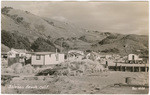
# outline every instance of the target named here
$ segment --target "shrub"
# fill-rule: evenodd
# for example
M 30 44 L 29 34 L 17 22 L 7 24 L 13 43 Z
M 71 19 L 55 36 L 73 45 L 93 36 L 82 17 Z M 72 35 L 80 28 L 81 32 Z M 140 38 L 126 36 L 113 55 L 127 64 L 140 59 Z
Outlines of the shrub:
M 5 7 L 1 9 L 1 13 L 4 14 L 8 14 L 8 12 L 11 11 L 9 10 L 14 8 L 10 7 L 6 7 L 5 5 Z

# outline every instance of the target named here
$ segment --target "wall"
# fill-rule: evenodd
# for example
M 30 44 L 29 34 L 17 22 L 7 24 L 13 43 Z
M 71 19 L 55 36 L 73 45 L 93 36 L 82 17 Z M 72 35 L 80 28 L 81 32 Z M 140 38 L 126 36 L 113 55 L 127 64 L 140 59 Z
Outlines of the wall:
M 26 53 L 19 53 L 19 57 L 27 56 L 26 55 Z
M 36 55 L 32 55 L 31 60 L 31 64 L 34 65 L 45 65 L 43 64 L 44 60 L 44 56 L 42 54 L 40 60 L 36 60 Z
M 51 56 L 49 55 L 45 55 L 45 65 L 56 64 L 60 64 L 58 63 L 64 62 L 64 54 L 58 54 L 58 62 L 56 59 L 56 54 L 51 54 Z
M 40 60 L 36 60 L 36 55 L 32 55 L 31 62 L 32 65 L 47 65 L 54 64 L 58 64 L 62 62 L 64 62 L 64 54 L 58 54 L 58 62 L 56 59 L 56 54 L 48 54 L 46 55 L 41 55 L 41 59 Z

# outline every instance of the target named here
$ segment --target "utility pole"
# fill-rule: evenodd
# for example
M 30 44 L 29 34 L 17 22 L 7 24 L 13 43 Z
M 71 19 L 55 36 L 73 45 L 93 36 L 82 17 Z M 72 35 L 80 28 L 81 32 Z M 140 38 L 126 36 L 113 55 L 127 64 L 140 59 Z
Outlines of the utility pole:
M 128 54 L 126 50 L 127 46 L 128 45 L 124 45 L 125 50 L 124 48 L 127 58 L 128 61 Z
M 62 53 L 62 49 L 63 39 L 61 39 L 61 49 L 60 53 Z

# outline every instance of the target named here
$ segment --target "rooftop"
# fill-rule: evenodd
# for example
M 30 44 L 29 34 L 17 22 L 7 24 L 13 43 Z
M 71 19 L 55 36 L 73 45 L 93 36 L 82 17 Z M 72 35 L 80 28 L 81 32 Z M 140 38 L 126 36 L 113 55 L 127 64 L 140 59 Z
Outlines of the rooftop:
M 39 55 L 46 55 L 51 54 L 55 54 L 57 52 L 31 52 L 28 54 Z M 59 52 L 58 54 L 60 54 Z
M 13 50 L 17 52 L 27 52 L 26 49 L 12 49 L 14 48 L 10 49 Z

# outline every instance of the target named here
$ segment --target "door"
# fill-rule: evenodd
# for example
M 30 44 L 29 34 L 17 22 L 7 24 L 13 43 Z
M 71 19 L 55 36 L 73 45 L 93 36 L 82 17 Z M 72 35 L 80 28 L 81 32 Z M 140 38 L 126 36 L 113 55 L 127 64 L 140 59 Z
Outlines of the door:
M 132 60 L 134 60 L 134 55 L 132 55 Z

